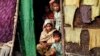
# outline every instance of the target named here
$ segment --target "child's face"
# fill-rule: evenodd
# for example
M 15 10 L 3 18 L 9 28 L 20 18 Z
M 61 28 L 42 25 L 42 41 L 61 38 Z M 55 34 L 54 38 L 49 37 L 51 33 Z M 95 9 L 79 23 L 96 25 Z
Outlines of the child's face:
M 50 10 L 48 6 L 46 6 L 45 9 L 46 12 L 50 12 L 48 11 Z
M 47 24 L 46 27 L 46 29 L 48 32 L 52 30 L 52 26 L 49 24 Z
M 53 10 L 55 11 L 59 11 L 59 9 L 60 9 L 58 4 L 57 3 L 53 3 Z
M 56 42 L 60 41 L 60 36 L 59 35 L 55 35 L 54 38 L 54 39 Z

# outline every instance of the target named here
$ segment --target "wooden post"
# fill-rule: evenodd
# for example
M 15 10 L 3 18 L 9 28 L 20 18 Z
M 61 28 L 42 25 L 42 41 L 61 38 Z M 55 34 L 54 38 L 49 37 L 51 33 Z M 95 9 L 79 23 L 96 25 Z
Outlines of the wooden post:
M 16 32 L 17 23 L 18 17 L 18 10 L 19 4 L 19 0 L 17 0 L 16 6 L 16 10 L 14 18 L 14 24 L 13 28 L 14 26 L 13 32 L 12 41 L 12 45 L 9 56 L 12 56 L 14 45 Z
M 60 0 L 60 8 L 62 19 L 62 25 L 61 29 L 62 37 L 62 47 L 63 55 L 61 56 L 65 56 L 65 50 L 64 47 L 65 49 L 64 45 L 65 47 L 64 42 L 65 37 L 64 30 L 64 23 L 63 10 L 63 0 Z

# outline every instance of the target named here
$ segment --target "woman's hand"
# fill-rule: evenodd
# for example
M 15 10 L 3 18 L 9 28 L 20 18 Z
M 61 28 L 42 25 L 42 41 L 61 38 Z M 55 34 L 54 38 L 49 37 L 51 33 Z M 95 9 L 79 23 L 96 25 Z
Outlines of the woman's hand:
M 39 43 L 44 47 L 42 48 L 46 48 L 47 47 L 47 43 L 42 41 Z

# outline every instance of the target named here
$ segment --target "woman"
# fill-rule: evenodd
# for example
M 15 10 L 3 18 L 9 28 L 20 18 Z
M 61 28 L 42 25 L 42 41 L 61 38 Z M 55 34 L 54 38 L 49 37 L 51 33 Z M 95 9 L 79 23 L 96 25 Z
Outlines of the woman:
M 55 40 L 53 38 L 53 33 L 55 30 L 53 27 L 53 25 L 51 21 L 49 20 L 45 20 L 43 27 L 43 31 L 41 33 L 39 43 L 37 46 L 37 50 L 42 56 L 46 55 L 45 54 L 49 49 L 53 42 L 54 44 Z

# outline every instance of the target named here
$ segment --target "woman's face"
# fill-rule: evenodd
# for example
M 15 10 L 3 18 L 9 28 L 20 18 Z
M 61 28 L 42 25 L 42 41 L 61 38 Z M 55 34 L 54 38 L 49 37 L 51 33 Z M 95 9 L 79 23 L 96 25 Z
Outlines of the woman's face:
M 47 24 L 46 27 L 46 29 L 48 32 L 52 30 L 52 26 L 49 24 Z

